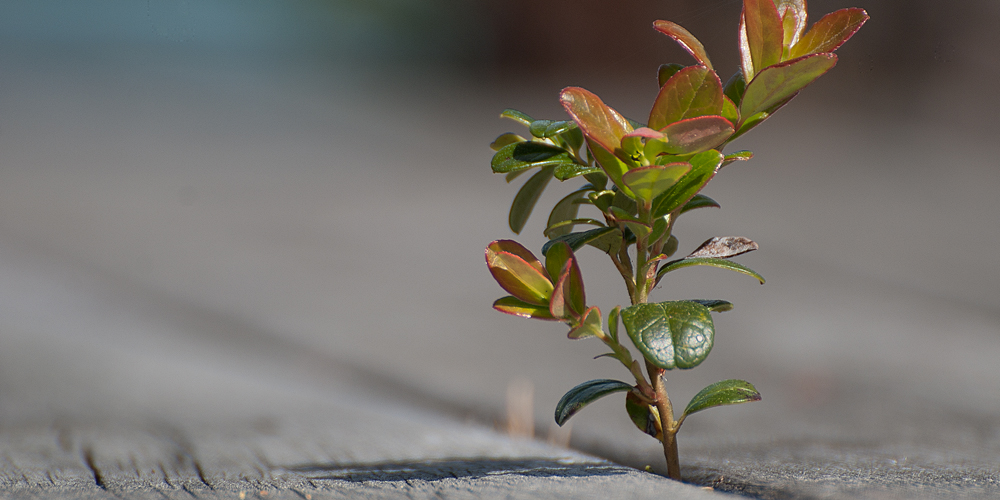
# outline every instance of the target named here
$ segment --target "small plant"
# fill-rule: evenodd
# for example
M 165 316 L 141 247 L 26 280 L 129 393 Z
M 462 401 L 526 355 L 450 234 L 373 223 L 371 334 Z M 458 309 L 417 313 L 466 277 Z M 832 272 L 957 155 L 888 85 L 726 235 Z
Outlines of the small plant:
M 662 442 L 670 478 L 680 479 L 676 434 L 688 415 L 713 407 L 760 400 L 760 394 L 750 382 L 726 379 L 706 387 L 693 397 L 677 418 L 664 384 L 666 370 L 694 368 L 705 360 L 713 346 L 715 334 L 711 312 L 729 311 L 733 304 L 723 300 L 689 300 L 649 303 L 650 294 L 672 271 L 693 266 L 710 266 L 737 271 L 765 283 L 757 272 L 728 259 L 759 248 L 755 242 L 743 237 L 713 237 L 682 258 L 671 260 L 679 245 L 672 231 L 679 216 L 692 210 L 720 205 L 700 192 L 722 167 L 752 158 L 750 151 L 722 152 L 729 143 L 756 127 L 837 63 L 833 52 L 869 19 L 863 9 L 849 8 L 828 14 L 806 30 L 806 0 L 744 0 L 739 29 L 741 68 L 723 85 L 700 42 L 681 26 L 668 21 L 656 21 L 653 28 L 678 42 L 695 60 L 695 65 L 665 64 L 658 69 L 659 91 L 645 125 L 626 118 L 584 88 L 570 87 L 561 91 L 560 101 L 572 120 L 537 120 L 510 108 L 500 114 L 529 128 L 530 138 L 506 132 L 493 142 L 492 170 L 511 180 L 532 169 L 538 169 L 516 194 L 509 213 L 509 228 L 519 234 L 549 180 L 582 177 L 588 182 L 556 203 L 550 213 L 544 235 L 550 239 L 541 249 L 544 263 L 518 242 L 501 239 L 486 247 L 486 260 L 493 277 L 510 295 L 498 299 L 492 306 L 501 312 L 528 318 L 566 322 L 571 340 L 595 336 L 611 350 L 601 356 L 616 359 L 630 372 L 635 381 L 591 380 L 569 390 L 556 406 L 555 419 L 559 426 L 592 401 L 615 392 L 625 392 L 625 409 L 635 426 Z M 587 244 L 607 254 L 624 280 L 632 305 L 611 309 L 605 329 L 601 311 L 586 302 L 583 278 L 574 253 Z M 620 341 L 619 321 L 643 358 L 640 363 Z M 580 217 L 582 205 L 595 207 L 600 217 Z

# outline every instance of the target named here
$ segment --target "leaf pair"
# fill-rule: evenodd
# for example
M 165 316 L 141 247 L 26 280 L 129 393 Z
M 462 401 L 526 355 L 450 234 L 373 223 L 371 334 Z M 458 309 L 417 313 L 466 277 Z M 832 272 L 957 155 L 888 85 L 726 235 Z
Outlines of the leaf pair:
M 832 53 L 849 39 L 868 19 L 866 11 L 856 8 L 842 9 L 826 15 L 806 31 L 807 17 L 805 0 L 745 0 L 739 29 L 742 81 L 747 82 L 744 92 L 727 92 L 739 107 L 740 121 L 736 135 L 740 135 L 758 124 L 790 100 L 802 89 L 820 77 L 836 64 L 838 58 Z
M 569 390 L 558 402 L 555 409 L 555 422 L 561 426 L 584 407 L 605 396 L 620 392 L 629 392 L 626 396 L 626 409 L 633 423 L 643 432 L 660 439 L 662 434 L 662 425 L 656 408 L 641 400 L 633 391 L 633 386 L 622 381 L 607 379 L 600 379 L 585 382 Z M 730 379 L 711 384 L 703 389 L 691 399 L 680 417 L 680 424 L 689 415 L 714 407 L 737 404 L 761 400 L 761 395 L 751 383 L 736 379 Z
M 833 52 L 849 39 L 869 18 L 864 9 L 854 8 L 842 9 L 826 15 L 814 24 L 810 30 L 806 31 L 807 15 L 805 0 L 744 0 L 739 33 L 740 37 L 741 66 L 746 81 L 750 82 L 765 68 L 807 56 Z
M 494 304 L 495 309 L 508 314 L 537 319 L 569 321 L 575 328 L 586 327 L 577 334 L 583 337 L 596 319 L 600 329 L 600 312 L 595 308 L 587 309 L 582 275 L 570 246 L 564 242 L 555 245 L 547 252 L 544 266 L 531 252 L 513 240 L 496 240 L 487 246 L 485 254 L 488 268 L 499 285 L 511 295 L 497 300 Z
M 729 236 L 731 237 L 715 237 L 708 240 L 701 245 L 693 252 L 684 258 L 668 262 L 661 267 L 657 273 L 657 283 L 667 273 L 681 268 L 693 266 L 709 266 L 732 270 L 754 277 L 762 284 L 765 282 L 764 278 L 758 273 L 747 267 L 727 260 L 733 257 L 758 249 L 758 244 L 746 238 Z

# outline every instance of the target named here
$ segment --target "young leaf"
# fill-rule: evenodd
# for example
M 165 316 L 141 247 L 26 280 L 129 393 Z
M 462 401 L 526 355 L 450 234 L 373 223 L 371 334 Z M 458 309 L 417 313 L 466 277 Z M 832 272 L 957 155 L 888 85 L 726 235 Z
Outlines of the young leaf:
M 696 195 L 689 201 L 685 204 L 680 213 L 684 213 L 695 209 L 709 207 L 720 208 L 720 204 L 713 199 L 700 193 Z
M 579 318 L 586 310 L 586 304 L 583 278 L 575 258 L 570 256 L 567 260 L 555 285 L 550 301 L 550 311 L 554 317 L 565 318 Z
M 586 141 L 590 152 L 611 181 L 620 189 L 624 191 L 631 196 L 631 192 L 622 184 L 622 176 L 634 165 L 630 165 L 595 141 L 588 137 Z
M 765 68 L 780 62 L 782 53 L 783 32 L 782 21 L 773 0 L 744 0 L 743 18 L 745 32 L 753 67 L 753 73 L 756 74 Z M 752 77 L 747 74 L 747 80 L 751 81 Z
M 568 334 L 568 338 L 573 339 L 578 339 L 601 335 L 603 331 L 602 327 L 603 323 L 600 311 L 597 307 L 592 307 L 587 309 L 579 325 L 571 329 Z
M 626 396 L 625 408 L 634 425 L 641 431 L 655 438 L 659 439 L 661 434 L 659 416 L 656 408 L 642 401 L 633 392 L 629 392 Z
M 799 41 L 790 48 L 788 58 L 792 59 L 811 54 L 833 52 L 854 35 L 869 18 L 866 12 L 859 8 L 849 8 L 836 11 L 825 16 L 815 23 L 808 32 L 803 35 Z
M 577 87 L 570 87 L 563 90 L 560 95 L 560 100 L 564 108 L 577 124 L 586 136 L 599 144 L 607 151 L 613 153 L 620 147 L 622 137 L 631 132 L 633 128 L 628 121 L 619 113 L 605 104 L 598 96 L 584 89 Z
M 490 148 L 497 152 L 504 147 L 516 143 L 525 142 L 525 138 L 513 133 L 504 133 L 499 136 L 490 144 Z
M 510 253 L 519 257 L 529 265 L 541 273 L 545 273 L 545 268 L 536 256 L 532 252 L 516 241 L 507 239 L 500 239 L 490 243 L 487 248 L 487 259 L 489 260 L 491 252 L 495 253 L 502 252 Z
M 561 426 L 581 409 L 590 403 L 600 398 L 613 393 L 630 391 L 633 386 L 622 381 L 604 379 L 585 382 L 569 390 L 558 403 L 555 410 L 555 422 Z
M 641 167 L 630 171 L 623 175 L 623 183 L 630 188 L 637 198 L 649 203 L 655 198 L 677 183 L 680 178 L 691 170 L 691 165 L 687 163 L 674 163 L 666 166 L 655 166 Z
M 617 252 L 620 246 L 622 237 L 621 230 L 611 227 L 602 227 L 583 232 L 571 233 L 551 240 L 542 246 L 542 252 L 544 256 L 551 247 L 551 246 L 559 242 L 566 242 L 575 251 L 587 243 L 598 248 L 607 253 L 612 253 Z
M 520 300 L 513 296 L 506 296 L 495 301 L 492 307 L 500 312 L 525 318 L 554 321 L 559 319 L 552 316 L 547 306 L 542 306 L 528 303 Z
M 486 259 L 488 267 L 494 278 L 502 288 L 515 297 L 530 304 L 547 306 L 554 288 L 544 270 L 513 253 L 498 250 L 496 244 L 492 244 L 486 248 Z
M 824 74 L 836 64 L 838 58 L 832 53 L 820 53 L 806 56 L 769 67 L 761 71 L 748 85 L 740 107 L 740 116 L 745 117 L 750 117 L 756 113 L 763 112 L 771 113 L 799 91 L 810 84 Z
M 561 275 L 567 263 L 574 258 L 573 252 L 569 245 L 563 241 L 554 240 L 552 245 L 543 248 L 543 254 L 545 258 L 545 269 L 548 275 L 553 281 L 557 281 Z
M 547 223 L 547 228 L 546 235 L 550 238 L 558 237 L 571 232 L 573 227 L 572 224 L 565 225 L 552 229 L 553 226 L 561 222 L 574 219 L 577 217 L 580 205 L 578 201 L 584 199 L 588 191 L 585 189 L 580 189 L 569 194 L 557 202 L 550 213 Z
M 599 167 L 583 165 L 574 162 L 572 163 L 561 163 L 555 166 L 554 177 L 559 180 L 564 181 L 579 176 L 594 173 L 600 173 L 601 169 Z
M 682 155 L 692 154 L 709 150 L 725 142 L 734 132 L 733 124 L 721 116 L 711 115 L 685 119 L 671 124 L 661 130 L 667 138 L 666 151 L 671 154 Z
M 717 74 L 706 66 L 690 66 L 675 73 L 660 89 L 649 116 L 649 128 L 659 130 L 673 123 L 684 119 L 708 115 L 717 115 L 723 111 L 723 95 L 722 84 Z
M 515 196 L 509 214 L 509 225 L 511 229 L 515 234 L 519 234 L 523 228 L 534 207 L 548 183 L 552 179 L 554 167 L 544 167 L 530 178 L 525 183 Z
M 761 395 L 751 383 L 742 380 L 730 379 L 711 384 L 694 396 L 685 409 L 681 418 L 694 413 L 713 407 L 736 404 L 761 400 Z
M 621 310 L 621 319 L 630 337 L 646 359 L 656 366 L 665 369 L 681 368 L 686 369 L 699 365 L 708 355 L 714 343 L 714 326 L 709 309 L 701 304 L 689 301 L 673 301 L 657 303 L 640 303 Z
M 720 113 L 722 117 L 734 124 L 738 124 L 740 118 L 738 108 L 734 102 L 728 97 L 724 95 L 723 98 L 723 107 Z
M 690 299 L 690 301 L 698 303 L 703 305 L 713 312 L 725 312 L 729 311 L 733 309 L 733 304 L 727 301 L 715 299 L 711 300 L 699 299 Z
M 540 142 L 528 142 L 522 141 L 508 144 L 497 151 L 491 162 L 491 166 L 494 173 L 508 173 L 531 168 L 566 164 L 576 165 L 575 161 L 571 155 L 563 149 Z
M 730 99 L 738 107 L 742 100 L 746 87 L 746 81 L 742 72 L 738 70 L 726 83 L 724 87 L 724 95 Z
M 658 84 L 661 88 L 669 79 L 669 78 L 681 70 L 685 68 L 685 66 L 677 63 L 669 63 L 663 64 L 658 68 L 657 74 Z
M 710 266 L 739 272 L 753 277 L 759 280 L 762 285 L 765 281 L 761 275 L 745 266 L 730 261 L 725 259 L 707 258 L 686 258 L 666 263 L 657 273 L 657 282 L 667 273 L 681 268 L 693 266 Z
M 619 318 L 621 307 L 619 306 L 614 307 L 609 314 L 608 321 L 608 331 L 609 335 L 614 341 L 616 344 L 618 341 L 618 328 Z
M 534 137 L 541 138 L 550 138 L 577 127 L 575 122 L 567 120 L 558 121 L 546 120 L 536 120 L 529 126 L 529 131 Z
M 652 204 L 652 217 L 662 217 L 685 205 L 690 200 L 707 184 L 715 174 L 723 159 L 723 155 L 714 149 L 697 154 L 690 158 L 689 162 L 692 166 L 692 170 L 680 179 L 676 184 L 654 200 Z
M 797 42 L 805 31 L 807 23 L 806 0 L 776 0 L 776 5 L 779 15 L 782 19 L 783 33 L 783 59 L 787 59 L 788 49 Z
M 727 259 L 745 253 L 759 249 L 758 245 L 753 241 L 743 237 L 727 236 L 729 237 L 714 237 L 706 241 L 685 258 L 702 258 L 706 257 Z
M 507 118 L 515 121 L 527 127 L 529 127 L 534 120 L 526 114 L 517 110 L 512 109 L 508 108 L 501 112 L 500 117 L 503 118 Z
M 688 31 L 684 28 L 677 24 L 669 21 L 661 20 L 654 21 L 654 29 L 666 35 L 674 40 L 679 44 L 690 54 L 694 57 L 699 64 L 711 69 L 712 65 L 704 48 L 702 43 Z
M 742 150 L 726 155 L 720 168 L 728 165 L 734 162 L 739 161 L 747 161 L 753 158 L 753 152 L 746 150 Z

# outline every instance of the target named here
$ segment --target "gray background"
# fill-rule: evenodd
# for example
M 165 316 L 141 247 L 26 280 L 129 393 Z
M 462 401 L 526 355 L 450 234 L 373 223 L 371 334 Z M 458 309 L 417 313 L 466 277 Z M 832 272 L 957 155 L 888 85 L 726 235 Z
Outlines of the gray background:
M 488 172 L 492 137 L 519 127 L 496 116 L 510 106 L 538 117 L 562 119 L 556 96 L 564 85 L 584 86 L 627 115 L 643 120 L 655 93 L 655 67 L 688 57 L 649 25 L 657 17 L 681 22 L 703 40 L 724 78 L 736 67 L 735 28 L 740 2 L 630 2 L 627 13 L 615 2 L 283 1 L 5 2 L 0 11 L 0 423 L 135 415 L 184 420 L 240 407 L 257 419 L 283 404 L 251 401 L 257 383 L 336 394 L 337 383 L 475 423 L 503 422 L 506 389 L 527 379 L 533 384 L 537 433 L 548 435 L 553 406 L 564 391 L 587 378 L 627 378 L 593 343 L 568 341 L 561 325 L 504 317 L 488 307 L 503 292 L 491 281 L 481 256 L 489 240 L 510 237 L 505 211 L 517 188 Z M 906 470 L 927 470 L 926 483 L 975 495 L 996 493 L 1000 439 L 1000 278 L 996 159 L 997 3 L 860 2 L 873 18 L 840 52 L 840 65 L 735 147 L 754 150 L 755 160 L 727 167 L 705 190 L 724 207 L 685 215 L 677 229 L 682 252 L 715 235 L 742 235 L 758 241 L 762 250 L 738 259 L 769 279 L 764 287 L 744 276 L 713 269 L 680 270 L 652 299 L 724 298 L 736 303 L 735 311 L 717 316 L 716 350 L 698 370 L 670 374 L 668 388 L 681 401 L 721 378 L 748 378 L 763 392 L 764 402 L 698 414 L 680 435 L 685 475 L 693 481 L 758 495 L 825 495 L 830 488 L 874 488 L 915 483 Z M 573 417 L 572 445 L 636 467 L 662 462 L 657 443 L 633 429 L 613 397 Z M 581 252 L 589 300 L 606 311 L 625 300 L 624 287 L 598 252 Z M 544 216 L 536 214 L 518 240 L 538 250 Z M 812 1 L 811 18 L 850 4 Z M 543 208 L 578 184 L 551 186 Z M 843 472 L 815 476 L 821 465 Z

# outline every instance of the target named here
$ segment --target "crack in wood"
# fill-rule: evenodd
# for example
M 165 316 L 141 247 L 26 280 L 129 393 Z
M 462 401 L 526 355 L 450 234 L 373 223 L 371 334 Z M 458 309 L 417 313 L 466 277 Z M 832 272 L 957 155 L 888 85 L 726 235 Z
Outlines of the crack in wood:
M 84 462 L 92 474 L 95 483 L 101 490 L 108 491 L 104 478 L 101 472 L 98 468 L 94 459 L 93 449 L 89 447 L 85 447 L 83 451 L 83 456 Z

